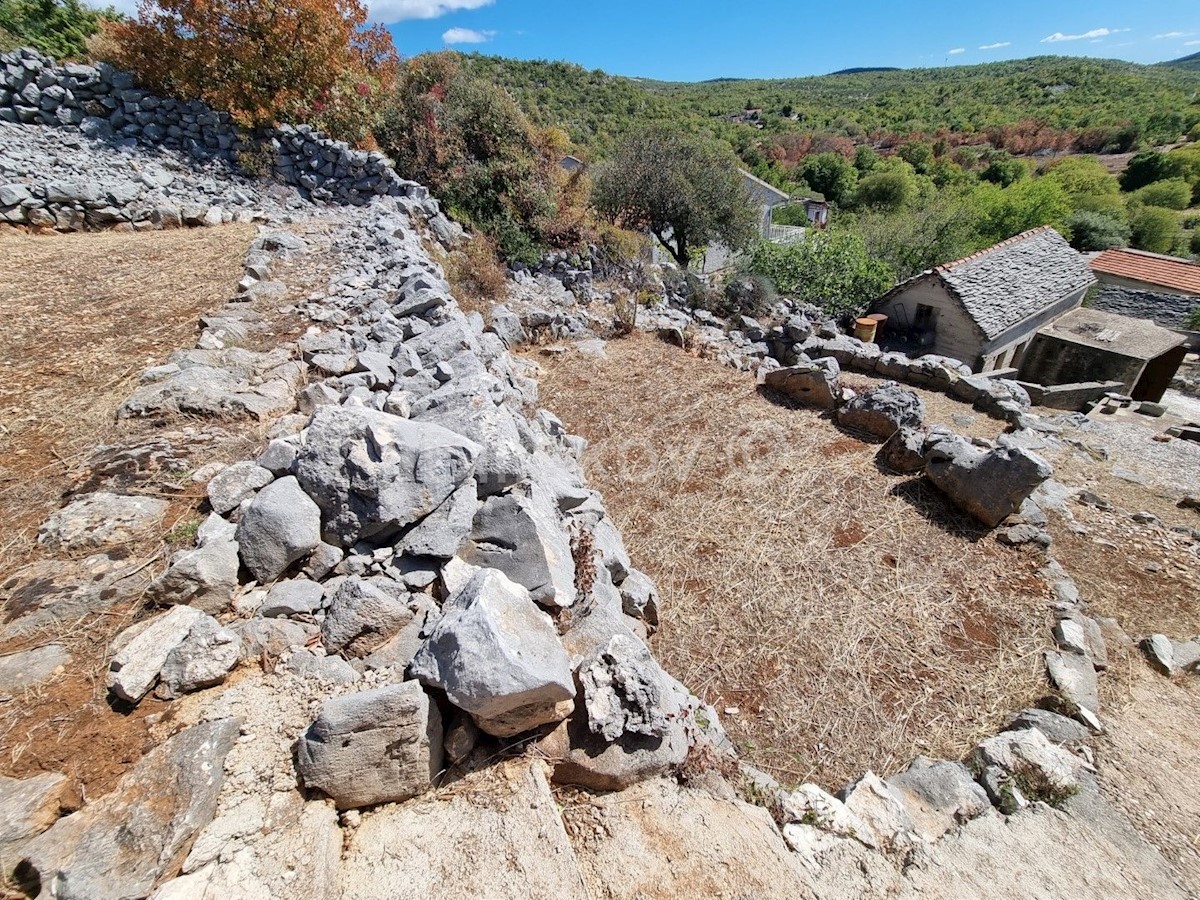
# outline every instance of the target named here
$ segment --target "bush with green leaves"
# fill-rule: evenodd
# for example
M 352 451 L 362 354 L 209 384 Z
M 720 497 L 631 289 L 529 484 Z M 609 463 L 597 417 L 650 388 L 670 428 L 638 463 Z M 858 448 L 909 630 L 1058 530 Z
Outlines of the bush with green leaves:
M 1006 187 L 1028 176 L 1029 170 L 1024 162 L 1004 154 L 995 156 L 979 173 L 979 178 L 1002 187 Z
M 747 247 L 757 231 L 757 214 L 744 187 L 736 156 L 722 145 L 706 137 L 683 132 L 671 126 L 655 126 L 625 137 L 611 160 L 600 167 L 593 184 L 592 205 L 603 217 L 627 229 L 650 231 L 683 269 L 689 265 L 695 250 L 717 241 L 736 251 Z
M 1189 248 L 1192 254 L 1196 256 L 1200 256 L 1200 231 L 1196 231 L 1191 234 L 1189 245 Z
M 711 311 L 728 318 L 738 315 L 756 317 L 764 315 L 775 301 L 778 295 L 771 280 L 763 276 L 748 274 L 741 274 L 730 278 L 725 285 L 718 306 Z
M 5 44 L 29 46 L 57 59 L 81 59 L 87 55 L 87 41 L 98 32 L 104 22 L 121 20 L 121 14 L 111 7 L 99 9 L 84 5 L 77 0 L 0 0 L 0 41 Z
M 1132 195 L 1136 200 L 1146 206 L 1160 207 L 1178 211 L 1186 209 L 1191 205 L 1192 197 L 1192 187 L 1186 179 L 1179 177 L 1175 177 L 1157 181 L 1139 189 Z
M 1169 209 L 1151 206 L 1140 206 L 1131 212 L 1130 221 L 1132 246 L 1138 249 L 1161 254 L 1170 253 L 1180 235 L 1181 230 L 1177 213 Z
M 1132 192 L 1155 182 L 1180 175 L 1178 164 L 1166 154 L 1153 150 L 1139 152 L 1133 157 L 1120 177 L 1120 186 L 1123 191 Z
M 1076 210 L 1067 221 L 1071 234 L 1070 244 L 1080 252 L 1102 251 L 1107 249 L 1128 247 L 1131 237 L 1131 230 L 1128 224 L 1101 213 L 1082 210 Z
M 980 184 L 974 199 L 982 214 L 979 230 L 981 238 L 989 243 L 995 243 L 1040 226 L 1050 225 L 1069 237 L 1068 219 L 1072 212 L 1072 204 L 1060 185 L 1049 179 L 1024 179 L 1002 189 L 987 183 Z
M 858 178 L 858 172 L 850 162 L 839 153 L 833 152 L 813 154 L 804 158 L 799 170 L 804 181 L 816 191 L 820 192 L 827 200 L 840 206 L 849 205 L 853 200 Z
M 895 211 L 907 206 L 916 198 L 918 190 L 915 178 L 900 171 L 875 171 L 860 180 L 856 189 L 854 203 L 858 208 Z
M 406 62 L 375 136 L 403 176 L 425 183 L 456 217 L 479 229 L 493 239 L 501 256 L 508 261 L 535 264 L 542 255 L 543 233 L 557 213 L 556 177 L 557 160 L 545 135 L 532 126 L 515 102 L 502 88 L 464 72 L 457 54 L 443 53 L 418 57 Z
M 822 232 L 810 232 L 804 241 L 789 246 L 762 242 L 755 247 L 746 266 L 746 272 L 768 278 L 780 294 L 820 306 L 831 316 L 846 313 L 857 313 L 895 284 L 895 273 L 887 264 L 870 256 L 862 237 L 849 230 L 834 230 Z

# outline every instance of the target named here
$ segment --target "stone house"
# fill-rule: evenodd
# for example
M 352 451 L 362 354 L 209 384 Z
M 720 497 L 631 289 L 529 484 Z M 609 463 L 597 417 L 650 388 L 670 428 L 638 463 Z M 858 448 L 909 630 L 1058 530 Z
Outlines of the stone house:
M 869 311 L 889 316 L 883 334 L 888 341 L 899 339 L 912 348 L 961 360 L 977 373 L 1016 368 L 1038 330 L 1078 306 L 1095 281 L 1087 262 L 1055 229 L 1044 226 L 1019 235 L 970 256 L 932 269 L 903 282 L 873 304 Z
M 1185 337 L 1145 320 L 1112 314 L 1094 309 L 1081 308 L 1072 311 L 1039 330 L 1024 356 L 1020 370 L 1021 381 L 1044 385 L 1069 385 L 1084 382 L 1118 382 L 1123 392 L 1140 401 L 1159 402 L 1186 354 Z
M 1094 308 L 1111 313 L 1150 320 L 1161 326 L 1176 329 L 1186 329 L 1190 315 L 1200 304 L 1200 265 L 1179 258 L 1130 249 L 1109 249 L 1091 258 L 1091 268 L 1101 287 L 1094 301 Z

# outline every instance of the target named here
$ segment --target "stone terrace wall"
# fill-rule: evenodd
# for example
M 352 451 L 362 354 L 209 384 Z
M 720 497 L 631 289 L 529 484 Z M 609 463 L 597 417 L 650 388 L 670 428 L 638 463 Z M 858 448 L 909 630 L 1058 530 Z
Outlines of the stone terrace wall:
M 274 157 L 273 178 L 301 189 L 311 200 L 362 206 L 376 196 L 407 196 L 413 184 L 400 178 L 381 153 L 358 151 L 341 142 L 333 141 L 308 126 L 284 126 L 254 137 L 236 126 L 226 113 L 215 111 L 199 101 L 187 102 L 162 98 L 135 87 L 132 75 L 105 65 L 60 65 L 32 50 L 24 49 L 0 55 L 0 122 L 45 125 L 79 130 L 89 137 L 131 149 L 139 145 L 183 151 L 201 160 L 219 160 L 237 170 L 240 152 L 258 147 L 268 148 Z M 20 209 L 44 208 L 49 198 L 35 196 L 0 208 L 0 218 L 14 224 L 26 224 Z

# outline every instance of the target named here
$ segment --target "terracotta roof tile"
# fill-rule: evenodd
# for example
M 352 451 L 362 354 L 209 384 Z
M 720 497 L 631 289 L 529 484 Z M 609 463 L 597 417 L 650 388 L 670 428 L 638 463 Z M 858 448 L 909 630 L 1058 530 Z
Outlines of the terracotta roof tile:
M 1200 296 L 1200 266 L 1181 259 L 1133 250 L 1111 249 L 1100 254 L 1091 261 L 1092 271 L 1111 275 Z

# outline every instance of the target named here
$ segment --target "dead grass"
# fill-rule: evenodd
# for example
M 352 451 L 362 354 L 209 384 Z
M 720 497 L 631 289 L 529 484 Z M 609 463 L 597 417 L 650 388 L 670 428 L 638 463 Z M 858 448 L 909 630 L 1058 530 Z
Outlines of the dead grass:
M 604 495 L 636 563 L 657 581 L 665 608 L 653 649 L 669 670 L 716 706 L 732 736 L 751 761 L 789 783 L 812 780 L 834 789 L 868 768 L 890 774 L 918 752 L 956 758 L 1013 711 L 1045 692 L 1040 652 L 1047 630 L 1045 585 L 1035 574 L 1036 558 L 1003 549 L 972 526 L 923 483 L 881 475 L 873 462 L 874 449 L 814 413 L 780 406 L 757 391 L 752 379 L 641 335 L 609 342 L 607 361 L 572 353 L 540 358 L 542 402 L 591 442 L 584 459 L 589 479 Z
M 198 315 L 217 308 L 233 294 L 243 255 L 257 231 L 252 225 L 138 234 L 103 233 L 62 236 L 0 235 L 0 299 L 9 320 L 0 358 L 5 377 L 0 383 L 0 584 L 21 585 L 21 573 L 43 556 L 34 542 L 36 530 L 86 468 L 85 461 L 98 444 L 135 442 L 148 437 L 179 438 L 181 434 L 147 423 L 114 424 L 115 410 L 131 391 L 141 370 L 179 348 L 195 345 Z M 0 646 L 2 654 L 57 641 L 75 657 L 64 676 L 0 705 L 0 772 L 19 776 L 44 771 L 66 771 L 90 797 L 105 792 L 147 748 L 146 717 L 163 706 L 148 700 L 127 716 L 108 708 L 102 674 L 110 638 L 143 612 L 136 590 L 128 603 L 46 634 L 11 640 Z M 159 534 L 115 550 L 144 581 L 165 548 Z M 194 515 L 204 492 L 183 475 L 163 528 Z M 242 438 L 220 432 L 199 445 L 215 459 Z M 58 570 L 68 582 L 77 564 L 65 559 Z M 24 591 L 38 591 L 37 580 Z

